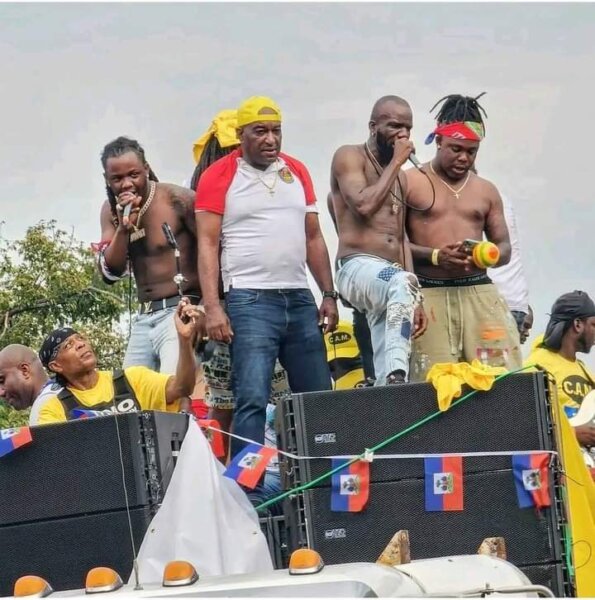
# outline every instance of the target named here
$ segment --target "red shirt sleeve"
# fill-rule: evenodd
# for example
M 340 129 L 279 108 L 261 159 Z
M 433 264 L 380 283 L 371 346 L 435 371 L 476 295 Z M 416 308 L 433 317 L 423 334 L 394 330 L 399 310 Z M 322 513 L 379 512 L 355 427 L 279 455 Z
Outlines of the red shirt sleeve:
M 235 151 L 220 159 L 211 165 L 201 176 L 196 190 L 195 211 L 205 211 L 223 215 L 225 210 L 225 201 L 226 195 L 237 169 L 237 152 Z
M 298 177 L 304 187 L 305 195 L 306 205 L 311 205 L 316 203 L 316 197 L 311 177 L 305 165 L 298 160 L 285 154 L 280 154 L 280 155 L 294 174 Z

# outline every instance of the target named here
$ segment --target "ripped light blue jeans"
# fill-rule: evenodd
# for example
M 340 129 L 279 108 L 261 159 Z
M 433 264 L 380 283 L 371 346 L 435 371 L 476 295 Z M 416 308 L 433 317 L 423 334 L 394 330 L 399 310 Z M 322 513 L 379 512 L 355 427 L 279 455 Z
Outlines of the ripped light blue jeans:
M 364 254 L 356 254 L 338 260 L 339 266 L 335 278 L 339 294 L 356 309 L 365 313 L 370 328 L 373 350 L 376 385 L 386 385 L 386 376 L 397 370 L 403 370 L 408 378 L 414 313 L 420 298 L 419 288 L 416 276 L 404 270 L 400 265 L 372 255 Z

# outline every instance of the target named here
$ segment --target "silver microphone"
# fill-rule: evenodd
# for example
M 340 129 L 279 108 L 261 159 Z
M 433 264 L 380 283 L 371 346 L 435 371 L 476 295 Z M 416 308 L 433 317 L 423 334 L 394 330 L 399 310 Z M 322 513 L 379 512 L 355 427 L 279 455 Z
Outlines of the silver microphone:
M 129 218 L 131 211 L 132 207 L 131 202 L 124 207 L 123 216 L 123 218 Z
M 415 167 L 422 172 L 424 172 L 422 165 L 413 152 L 409 155 L 408 159 L 414 166 Z

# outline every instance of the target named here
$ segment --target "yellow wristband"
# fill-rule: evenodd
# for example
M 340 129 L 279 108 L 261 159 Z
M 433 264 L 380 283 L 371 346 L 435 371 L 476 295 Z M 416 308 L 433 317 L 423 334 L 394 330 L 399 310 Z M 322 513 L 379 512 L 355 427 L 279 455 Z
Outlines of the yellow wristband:
M 431 261 L 432 265 L 437 266 L 439 265 L 438 257 L 440 249 L 436 248 L 434 249 L 433 250 L 431 256 Z

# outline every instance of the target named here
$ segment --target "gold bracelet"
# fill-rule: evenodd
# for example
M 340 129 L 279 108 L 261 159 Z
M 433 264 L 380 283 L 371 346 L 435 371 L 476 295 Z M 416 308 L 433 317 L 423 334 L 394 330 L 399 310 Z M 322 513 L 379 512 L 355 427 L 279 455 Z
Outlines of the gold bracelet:
M 432 252 L 431 257 L 431 261 L 432 265 L 437 266 L 439 265 L 439 261 L 438 258 L 440 250 L 441 249 L 435 248 Z

